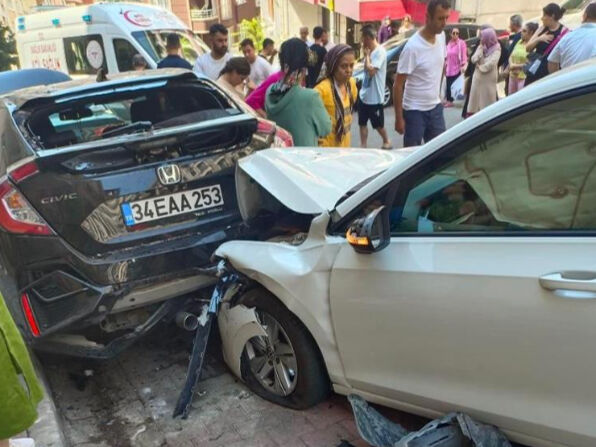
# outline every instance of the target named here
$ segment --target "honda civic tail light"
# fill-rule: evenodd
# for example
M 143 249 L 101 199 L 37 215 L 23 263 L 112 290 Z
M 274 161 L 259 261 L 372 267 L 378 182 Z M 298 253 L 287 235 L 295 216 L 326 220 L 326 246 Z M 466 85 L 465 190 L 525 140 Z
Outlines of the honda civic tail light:
M 54 234 L 51 229 L 31 206 L 20 192 L 16 190 L 8 180 L 4 180 L 0 185 L 0 227 L 6 231 L 11 233 L 22 234 L 47 235 Z
M 292 147 L 294 144 L 292 135 L 287 131 L 281 127 L 277 127 L 273 145 L 273 147 Z
M 22 293 L 21 298 L 21 302 L 24 314 L 28 325 L 32 333 L 36 337 L 40 337 L 40 332 L 39 327 L 36 319 L 27 293 Z
M 264 133 L 270 134 L 274 133 L 274 137 L 272 147 L 293 147 L 293 139 L 290 133 L 281 127 L 277 126 L 273 122 L 266 120 L 258 120 L 258 131 Z

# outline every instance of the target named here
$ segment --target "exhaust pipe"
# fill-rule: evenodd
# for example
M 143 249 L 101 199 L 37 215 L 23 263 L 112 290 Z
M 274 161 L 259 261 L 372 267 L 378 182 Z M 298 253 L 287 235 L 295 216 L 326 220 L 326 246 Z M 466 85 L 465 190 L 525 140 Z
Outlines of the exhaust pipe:
M 198 325 L 198 319 L 196 315 L 183 311 L 181 311 L 176 314 L 175 321 L 178 326 L 183 329 L 189 331 L 193 331 L 197 329 Z

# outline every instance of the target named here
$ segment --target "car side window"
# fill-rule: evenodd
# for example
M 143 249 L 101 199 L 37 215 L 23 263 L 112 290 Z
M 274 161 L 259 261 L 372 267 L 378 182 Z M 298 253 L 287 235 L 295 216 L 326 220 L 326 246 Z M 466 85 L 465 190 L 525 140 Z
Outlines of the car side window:
M 133 70 L 132 61 L 133 56 L 139 52 L 135 48 L 128 40 L 116 38 L 117 39 L 113 39 L 114 52 L 116 56 L 116 59 L 119 72 L 129 71 Z
M 596 93 L 590 93 L 542 106 L 502 122 L 474 137 L 461 145 L 455 146 L 415 169 L 409 174 L 390 211 L 392 234 L 412 233 L 489 232 L 519 232 L 596 231 L 596 97 Z
M 64 38 L 64 50 L 69 74 L 96 74 L 98 69 L 102 68 L 107 71 L 105 55 L 102 36 L 98 34 L 92 34 L 83 36 Z

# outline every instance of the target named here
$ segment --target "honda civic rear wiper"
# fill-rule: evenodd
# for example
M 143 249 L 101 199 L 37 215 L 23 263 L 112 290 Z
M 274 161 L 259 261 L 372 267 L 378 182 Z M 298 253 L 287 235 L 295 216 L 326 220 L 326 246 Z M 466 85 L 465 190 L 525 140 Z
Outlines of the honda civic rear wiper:
M 102 138 L 106 138 L 128 133 L 132 133 L 149 130 L 153 128 L 153 123 L 150 121 L 140 121 L 112 129 L 107 130 L 102 133 Z

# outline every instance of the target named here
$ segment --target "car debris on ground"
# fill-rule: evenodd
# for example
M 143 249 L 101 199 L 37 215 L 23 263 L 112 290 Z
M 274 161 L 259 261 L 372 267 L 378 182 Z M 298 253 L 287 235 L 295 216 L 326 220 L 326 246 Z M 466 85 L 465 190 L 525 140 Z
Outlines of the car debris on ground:
M 452 412 L 439 419 L 431 421 L 418 431 L 410 433 L 400 425 L 392 422 L 383 416 L 373 408 L 362 398 L 356 395 L 350 395 L 348 398 L 352 406 L 358 431 L 362 438 L 373 447 L 466 447 L 470 446 L 479 447 L 511 447 L 510 443 L 498 428 L 478 422 L 467 414 Z

